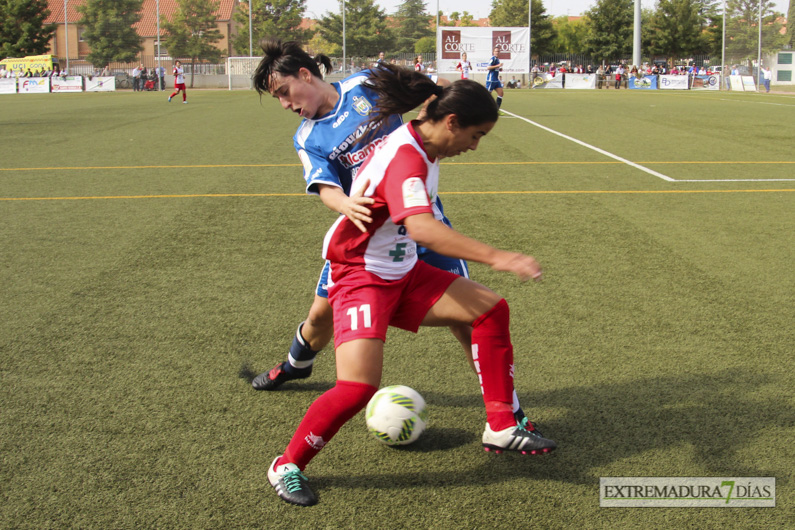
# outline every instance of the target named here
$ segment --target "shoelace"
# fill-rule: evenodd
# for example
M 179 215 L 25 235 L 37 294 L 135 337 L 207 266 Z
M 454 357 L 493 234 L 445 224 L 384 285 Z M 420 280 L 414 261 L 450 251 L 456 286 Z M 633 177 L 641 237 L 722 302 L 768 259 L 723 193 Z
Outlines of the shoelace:
M 285 474 L 282 479 L 286 488 L 288 492 L 292 493 L 301 489 L 303 484 L 301 482 L 308 480 L 301 472 L 296 470 L 297 471 L 292 471 Z
M 539 436 L 543 436 L 537 428 L 536 424 L 528 419 L 527 417 L 524 417 L 521 422 L 519 426 L 523 429 L 529 432 L 533 432 L 535 434 Z

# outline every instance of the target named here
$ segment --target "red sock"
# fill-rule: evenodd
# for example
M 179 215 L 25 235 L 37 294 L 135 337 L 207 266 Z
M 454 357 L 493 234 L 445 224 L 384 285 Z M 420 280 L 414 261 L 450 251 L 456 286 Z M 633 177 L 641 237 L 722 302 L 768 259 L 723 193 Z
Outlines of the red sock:
M 177 96 L 177 92 L 173 92 L 169 97 L 169 98 L 173 98 L 176 94 Z
M 186 101 L 186 92 L 183 91 L 182 96 L 183 94 L 183 101 Z
M 336 386 L 326 392 L 313 402 L 296 431 L 283 455 L 276 465 L 281 465 L 285 463 L 295 463 L 302 471 L 311 460 L 348 420 L 365 407 L 377 390 L 376 387 L 363 383 L 344 381 L 337 381 Z
M 510 318 L 509 305 L 502 299 L 493 307 L 473 322 L 472 345 L 473 357 L 480 381 L 487 414 L 487 420 L 494 432 L 505 429 L 517 424 L 512 412 L 513 380 L 513 348 L 511 343 L 509 326 Z

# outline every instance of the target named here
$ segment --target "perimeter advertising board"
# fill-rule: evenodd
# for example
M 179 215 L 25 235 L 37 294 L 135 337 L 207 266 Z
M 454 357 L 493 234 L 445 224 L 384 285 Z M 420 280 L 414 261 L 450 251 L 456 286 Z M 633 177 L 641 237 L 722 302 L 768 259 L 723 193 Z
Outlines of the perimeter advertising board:
M 659 88 L 663 90 L 689 90 L 689 75 L 659 75 Z
M 38 93 L 50 93 L 50 78 L 18 78 L 18 89 L 19 93 L 29 94 Z
M 51 80 L 51 89 L 53 93 L 68 93 L 66 92 L 77 93 L 82 92 L 83 88 L 83 81 L 81 76 L 68 76 L 64 77 L 53 77 Z
M 529 74 L 530 55 L 529 41 L 530 35 L 528 28 L 504 27 L 440 27 L 437 31 L 437 71 L 441 74 L 449 73 L 458 74 L 456 67 L 461 59 L 461 54 L 466 53 L 475 74 L 485 74 L 495 47 L 499 48 L 499 58 L 503 66 L 501 75 L 510 74 Z
M 115 91 L 115 77 L 94 77 L 85 79 L 85 88 L 86 92 L 92 92 Z
M 17 90 L 17 79 L 13 78 L 0 78 L 0 94 L 16 94 Z

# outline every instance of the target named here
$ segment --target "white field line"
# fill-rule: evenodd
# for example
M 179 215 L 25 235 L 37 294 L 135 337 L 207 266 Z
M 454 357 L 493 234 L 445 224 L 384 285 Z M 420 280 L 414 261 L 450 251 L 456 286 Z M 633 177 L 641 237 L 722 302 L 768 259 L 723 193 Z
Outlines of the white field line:
M 790 182 L 795 181 L 795 179 L 719 179 L 703 180 L 695 179 L 683 180 L 678 180 L 635 163 L 577 139 L 559 132 L 528 119 L 505 110 L 501 109 L 501 112 L 524 121 L 543 130 L 556 135 L 621 162 L 669 182 L 693 183 L 710 182 Z
M 582 146 L 595 151 L 603 155 L 626 164 L 654 176 L 670 182 L 676 182 L 676 180 L 668 176 L 623 158 L 597 147 L 549 128 L 538 123 L 528 119 L 505 110 L 500 109 L 502 112 L 509 115 L 524 121 L 534 126 Z

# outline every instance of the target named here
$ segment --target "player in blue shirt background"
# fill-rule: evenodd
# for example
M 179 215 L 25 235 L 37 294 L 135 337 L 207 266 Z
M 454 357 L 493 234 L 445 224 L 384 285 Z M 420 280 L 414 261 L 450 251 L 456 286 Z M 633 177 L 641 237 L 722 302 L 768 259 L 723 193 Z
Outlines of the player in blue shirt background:
M 299 114 L 303 119 L 294 137 L 294 144 L 303 165 L 307 193 L 318 195 L 327 207 L 346 216 L 364 232 L 363 223 L 371 221 L 368 206 L 373 200 L 359 195 L 349 196 L 352 180 L 365 158 L 388 134 L 403 124 L 401 116 L 392 116 L 384 127 L 369 132 L 367 124 L 370 112 L 377 101 L 376 93 L 364 84 L 369 71 L 357 73 L 337 83 L 325 83 L 315 61 L 295 42 L 283 42 L 279 40 L 266 40 L 262 45 L 264 56 L 254 75 L 254 85 L 259 94 L 267 93 L 278 99 L 283 108 Z M 333 316 L 326 289 L 329 267 L 327 262 L 318 281 L 315 297 L 306 320 L 299 325 L 286 360 L 253 379 L 252 386 L 258 390 L 275 390 L 288 380 L 309 378 L 316 355 L 329 343 L 333 335 Z M 469 278 L 466 261 L 446 257 L 424 249 L 418 249 L 418 257 L 433 266 Z M 471 326 L 455 326 L 450 329 L 466 351 L 470 364 L 474 367 L 471 350 Z M 514 394 L 514 408 L 519 422 L 533 429 L 533 425 L 527 420 Z M 436 218 L 451 226 L 445 215 L 438 196 L 433 208 Z
M 504 93 L 503 88 L 503 84 L 499 78 L 499 73 L 503 65 L 499 59 L 499 47 L 494 47 L 492 56 L 489 62 L 486 84 L 486 87 L 489 92 L 496 90 L 497 94 L 496 102 L 499 110 L 501 105 Z

